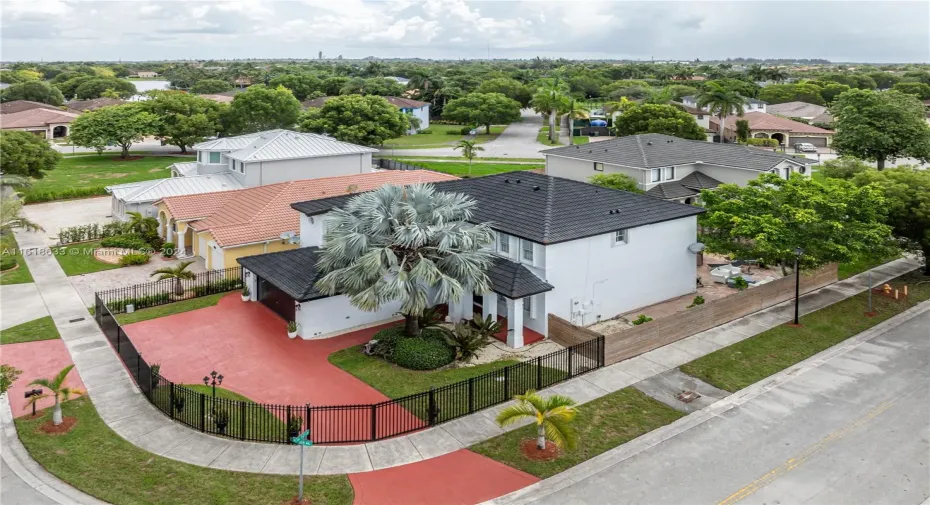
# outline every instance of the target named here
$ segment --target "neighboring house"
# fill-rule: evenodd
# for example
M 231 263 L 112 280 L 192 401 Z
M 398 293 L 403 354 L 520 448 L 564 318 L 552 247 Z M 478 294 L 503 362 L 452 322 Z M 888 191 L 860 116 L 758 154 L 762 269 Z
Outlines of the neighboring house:
M 827 147 L 832 143 L 832 139 L 835 132 L 815 126 L 762 112 L 748 112 L 741 117 L 734 115 L 726 116 L 724 136 L 731 142 L 736 140 L 736 122 L 741 119 L 748 120 L 751 138 L 771 138 L 777 140 L 781 146 L 792 146 L 798 143 L 810 143 L 818 147 Z M 711 130 L 719 130 L 719 118 L 710 118 Z
M 797 101 L 777 104 L 771 104 L 767 106 L 767 113 L 788 118 L 799 118 L 804 119 L 812 123 L 832 123 L 833 119 L 827 107 L 820 105 Z
M 722 183 L 731 183 L 743 186 L 763 173 L 775 173 L 783 177 L 798 173 L 810 176 L 808 165 L 812 161 L 739 144 L 724 144 L 682 139 L 662 134 L 640 134 L 582 145 L 560 147 L 541 151 L 546 158 L 546 174 L 585 182 L 597 174 L 621 173 L 632 177 L 647 195 L 689 204 L 697 202 L 701 189 L 710 189 Z
M 31 108 L 17 112 L 0 114 L 0 129 L 9 130 L 20 130 L 29 132 L 47 139 L 60 138 L 68 136 L 71 122 L 78 117 L 77 113 L 68 112 L 58 109 L 53 106 L 45 104 L 45 108 Z
M 344 175 L 367 173 L 372 170 L 371 155 L 376 150 L 343 142 L 322 135 L 295 132 L 287 130 L 271 130 L 264 132 L 210 140 L 191 146 L 197 157 L 196 161 L 175 163 L 169 167 L 173 178 L 184 178 L 208 175 L 226 175 L 223 183 L 227 189 L 249 188 L 290 181 Z M 122 189 L 113 195 L 112 208 L 117 209 L 141 208 L 144 215 L 156 216 L 157 212 L 150 204 L 147 209 L 144 204 L 158 199 L 145 200 L 134 190 L 113 186 L 107 189 Z M 173 196 L 211 192 L 219 189 L 195 189 L 200 186 L 192 183 L 188 185 L 178 182 L 164 187 L 171 187 Z M 125 214 L 113 212 L 116 219 L 126 219 Z M 148 183 L 169 181 L 171 179 L 159 179 Z
M 514 348 L 547 337 L 549 313 L 582 326 L 695 291 L 696 258 L 693 252 L 697 229 L 696 216 L 705 211 L 697 207 L 530 172 L 513 172 L 488 176 L 434 183 L 437 190 L 463 193 L 477 200 L 470 220 L 475 223 L 487 223 L 496 231 L 495 260 L 488 273 L 492 290 L 485 293 L 466 292 L 461 300 L 449 304 L 448 313 L 452 320 L 470 319 L 475 311 L 483 317 L 502 318 L 507 330 L 507 343 Z M 398 303 L 387 303 L 374 313 L 357 310 L 344 295 L 326 296 L 315 288 L 320 275 L 316 267 L 325 238 L 326 214 L 347 203 L 351 195 L 295 203 L 292 207 L 300 212 L 300 249 L 239 258 L 254 300 L 264 303 L 286 319 L 298 322 L 298 334 L 305 339 L 324 338 L 396 318 Z
M 420 124 L 418 128 L 411 128 L 406 134 L 415 134 L 417 131 L 429 128 L 430 110 L 430 103 L 403 97 L 387 96 L 383 96 L 386 100 L 406 114 L 416 117 L 420 120 Z M 321 108 L 325 102 L 333 98 L 333 96 L 326 96 L 300 102 L 304 108 Z
M 35 109 L 63 110 L 67 112 L 77 113 L 78 111 L 64 106 L 60 107 L 40 102 L 24 100 L 16 100 L 7 102 L 0 103 L 0 115 L 9 114 Z
M 83 100 L 76 100 L 65 103 L 69 108 L 81 113 L 95 110 L 104 107 L 129 103 L 123 100 L 111 98 L 95 98 L 97 99 Z
M 146 217 L 157 217 L 157 210 L 154 206 L 155 202 L 169 196 L 198 194 L 243 189 L 241 182 L 230 174 L 218 173 L 205 175 L 150 180 L 109 186 L 105 188 L 112 196 L 111 203 L 111 214 L 113 218 L 122 221 L 130 220 L 129 212 L 137 212 Z
M 140 71 L 135 74 L 134 73 L 134 77 L 139 78 L 154 78 L 159 76 L 160 75 L 156 72 L 150 71 Z
M 762 101 L 752 98 L 747 98 L 744 107 L 744 113 L 757 111 L 766 112 L 767 102 Z M 688 95 L 681 98 L 681 103 L 689 107 L 698 108 L 697 97 Z M 707 111 L 708 107 L 702 107 L 703 110 Z
M 719 132 L 711 129 L 710 122 L 711 115 L 707 112 L 701 109 L 676 102 L 672 102 L 672 104 L 683 109 L 694 117 L 698 125 L 704 129 L 707 142 L 713 142 L 715 137 Z
M 240 190 L 180 196 L 167 196 L 156 203 L 160 235 L 168 241 L 175 243 L 181 256 L 199 256 L 205 260 L 207 268 L 218 269 L 234 267 L 238 259 L 246 256 L 296 248 L 300 230 L 299 213 L 290 207 L 292 203 L 370 190 L 385 184 L 409 184 L 419 182 L 433 182 L 457 179 L 453 176 L 424 170 L 386 171 L 287 182 Z M 210 176 L 169 179 L 169 181 L 196 179 Z

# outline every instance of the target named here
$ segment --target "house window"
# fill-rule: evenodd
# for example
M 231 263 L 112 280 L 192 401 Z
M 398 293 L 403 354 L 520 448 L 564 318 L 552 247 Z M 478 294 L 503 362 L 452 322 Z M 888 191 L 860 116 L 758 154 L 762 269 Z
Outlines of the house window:
M 661 169 L 656 168 L 651 170 L 651 182 L 660 182 L 661 180 Z
M 198 162 L 203 162 L 203 153 L 202 151 L 198 151 L 197 154 L 197 158 Z
M 613 237 L 613 246 L 622 245 L 628 243 L 628 232 L 626 229 L 616 230 Z
M 219 152 L 210 152 L 209 155 L 209 163 L 213 164 L 217 164 L 221 163 L 221 153 Z
M 604 171 L 604 164 L 602 163 L 595 162 L 594 165 L 594 170 L 597 171 Z
M 698 120 L 702 120 L 704 119 L 704 115 L 702 114 L 698 114 L 697 117 Z
M 534 258 L 533 243 L 529 241 L 525 240 L 521 240 L 522 248 L 522 260 L 533 263 Z
M 498 252 L 509 255 L 510 251 L 510 236 L 502 233 L 498 233 Z
M 664 169 L 665 173 L 665 175 L 664 179 L 667 180 L 671 180 L 675 179 L 675 167 L 669 167 Z

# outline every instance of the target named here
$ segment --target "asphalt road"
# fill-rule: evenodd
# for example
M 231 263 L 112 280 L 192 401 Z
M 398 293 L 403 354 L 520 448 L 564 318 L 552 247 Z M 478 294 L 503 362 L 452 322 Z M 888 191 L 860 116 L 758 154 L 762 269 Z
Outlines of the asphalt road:
M 926 312 L 750 401 L 620 463 L 535 502 L 547 504 L 729 505 L 733 504 L 918 505 L 930 496 L 930 312 Z

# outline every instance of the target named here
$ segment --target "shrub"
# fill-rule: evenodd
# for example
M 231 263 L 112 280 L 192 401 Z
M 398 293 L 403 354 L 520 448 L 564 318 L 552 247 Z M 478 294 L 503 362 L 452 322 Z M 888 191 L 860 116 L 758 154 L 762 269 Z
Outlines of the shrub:
M 653 318 L 649 317 L 644 314 L 640 314 L 632 323 L 634 325 L 640 325 L 649 322 L 653 320 Z
M 703 296 L 698 295 L 694 297 L 692 303 L 686 307 L 689 308 L 704 304 L 705 300 Z
M 745 144 L 754 146 L 773 147 L 777 147 L 780 145 L 776 139 L 762 138 L 750 138 L 745 141 Z
M 197 297 L 205 296 L 213 294 L 237 290 L 242 288 L 243 284 L 241 279 L 235 278 L 237 279 L 226 279 L 207 284 L 194 287 L 193 291 Z
M 396 344 L 393 354 L 393 361 L 398 365 L 405 368 L 415 370 L 432 370 L 451 363 L 455 357 L 455 352 L 444 343 L 434 338 L 421 338 L 404 338 Z
M 164 257 L 169 258 L 174 257 L 176 253 L 176 244 L 169 242 L 163 242 L 161 250 Z
M 741 277 L 733 277 L 732 280 L 733 287 L 741 291 L 745 290 L 749 286 L 748 282 L 745 278 Z
M 140 252 L 138 253 L 132 253 L 121 256 L 119 262 L 120 266 L 142 265 L 149 262 L 151 257 L 148 253 Z
M 431 134 L 433 133 L 431 129 L 430 128 L 426 128 L 418 131 L 417 134 Z
M 373 354 L 377 355 L 389 360 L 391 359 L 396 345 L 400 340 L 406 338 L 403 326 L 393 326 L 395 327 L 386 328 L 377 332 L 372 338 L 378 342 L 373 349 Z
M 465 126 L 461 128 L 460 133 L 462 135 L 470 135 L 471 131 L 477 129 L 477 127 L 473 126 Z
M 447 135 L 453 135 L 457 136 L 462 135 L 461 131 L 449 130 L 448 130 L 444 133 Z M 469 129 L 467 133 L 470 133 L 470 129 Z
M 445 334 L 445 338 L 446 344 L 454 350 L 456 358 L 462 361 L 465 361 L 475 356 L 477 352 L 488 344 L 490 340 L 489 334 L 473 325 L 470 321 L 461 321 L 455 325 L 454 330 Z
M 15 258 L 11 256 L 5 256 L 0 258 L 0 271 L 5 271 L 15 267 L 18 264 Z
M 124 248 L 122 249 L 144 250 L 149 249 L 149 244 L 137 235 L 129 234 L 119 235 L 106 238 L 101 241 L 101 247 Z
M 63 245 L 71 243 L 95 240 L 120 235 L 126 233 L 127 224 L 121 222 L 113 221 L 102 226 L 96 223 L 92 224 L 65 228 L 60 229 L 58 236 L 59 242 Z
M 104 196 L 109 194 L 106 190 L 104 186 L 96 186 L 98 187 L 75 188 L 48 190 L 27 189 L 23 191 L 23 198 L 25 203 L 37 203 L 61 200 L 77 199 L 98 196 Z
M 135 310 L 162 305 L 173 302 L 168 292 L 148 296 L 134 297 L 114 300 L 106 303 L 106 306 L 114 313 L 124 313 L 126 305 L 133 305 Z

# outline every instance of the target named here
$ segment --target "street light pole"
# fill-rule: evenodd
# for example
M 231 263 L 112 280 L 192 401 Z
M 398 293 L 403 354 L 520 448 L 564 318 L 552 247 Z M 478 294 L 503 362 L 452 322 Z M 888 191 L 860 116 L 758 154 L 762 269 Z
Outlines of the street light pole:
M 799 295 L 800 277 L 799 260 L 804 251 L 802 248 L 799 247 L 794 250 L 796 256 L 795 261 L 796 287 L 795 298 L 794 325 L 799 325 Z
M 209 375 L 204 377 L 203 380 L 204 384 L 207 385 L 212 386 L 212 399 L 213 407 L 212 409 L 215 415 L 215 410 L 216 389 L 217 385 L 221 385 L 224 378 L 223 374 L 218 374 L 214 369 Z

